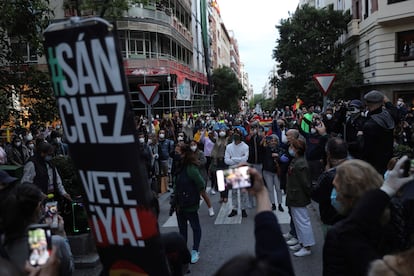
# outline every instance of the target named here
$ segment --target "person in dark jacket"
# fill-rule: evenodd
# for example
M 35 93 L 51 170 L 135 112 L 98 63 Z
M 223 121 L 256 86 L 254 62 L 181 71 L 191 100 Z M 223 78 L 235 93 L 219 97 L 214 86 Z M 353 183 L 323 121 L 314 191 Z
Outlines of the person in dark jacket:
M 389 112 L 385 109 L 383 107 L 385 97 L 381 92 L 374 90 L 364 96 L 369 111 L 368 118 L 363 127 L 363 144 L 362 159 L 373 165 L 376 170 L 382 175 L 385 173 L 387 164 L 391 158 L 393 153 L 393 133 L 395 125 L 395 121 Z
M 255 224 L 256 256 L 242 254 L 234 257 L 229 260 L 214 273 L 214 276 L 230 276 L 237 275 L 241 276 L 250 275 L 270 275 L 274 276 L 283 275 L 295 275 L 289 253 L 280 228 L 277 218 L 272 212 L 268 193 L 260 173 L 252 167 L 248 172 L 252 178 L 254 183 L 248 191 L 254 194 L 257 202 L 257 213 L 255 219 Z
M 348 157 L 347 145 L 345 141 L 339 137 L 335 137 L 328 140 L 326 149 L 327 155 L 327 165 L 328 169 L 319 177 L 317 184 L 314 188 L 312 192 L 312 199 L 319 203 L 319 212 L 322 223 L 322 229 L 325 236 L 328 229 L 338 221 L 344 218 L 338 213 L 331 204 L 331 195 L 333 187 L 333 180 L 335 176 L 336 172 L 336 167 L 345 161 Z
M 397 193 L 400 188 L 413 179 L 413 175 L 406 177 L 402 177 L 401 169 L 408 157 L 405 156 L 399 160 L 387 179 L 383 182 L 381 177 L 372 166 L 361 160 L 347 160 L 338 167 L 334 183 L 336 194 L 333 200 L 333 204 L 343 214 L 348 214 L 347 218 L 337 223 L 328 231 L 323 250 L 323 276 L 333 275 L 338 276 L 352 275 L 359 276 L 366 275 L 371 262 L 382 257 L 378 249 L 378 244 L 383 234 L 384 218 L 387 216 L 385 211 L 390 201 L 390 198 Z
M 264 150 L 263 159 L 263 177 L 266 183 L 267 187 L 269 191 L 270 199 L 272 203 L 272 210 L 276 210 L 275 198 L 274 194 L 274 190 L 276 191 L 278 207 L 279 211 L 283 212 L 284 210 L 282 206 L 282 192 L 280 187 L 280 183 L 281 167 L 280 163 L 282 163 L 281 157 L 285 155 L 285 151 L 278 145 L 279 141 L 277 135 L 273 134 L 267 138 L 268 141 Z M 288 163 L 289 159 L 285 157 L 282 160 Z

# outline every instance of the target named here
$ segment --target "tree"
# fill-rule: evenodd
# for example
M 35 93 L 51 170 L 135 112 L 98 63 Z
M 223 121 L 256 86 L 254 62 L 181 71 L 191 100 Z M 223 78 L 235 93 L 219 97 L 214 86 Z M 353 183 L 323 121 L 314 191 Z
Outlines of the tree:
M 273 51 L 273 57 L 280 65 L 278 72 L 279 77 L 270 81 L 276 83 L 279 91 L 278 104 L 283 105 L 291 105 L 296 101 L 296 97 L 301 98 L 305 103 L 321 103 L 322 99 L 320 90 L 316 86 L 312 78 L 313 74 L 324 73 L 337 73 L 337 83 L 333 88 L 332 95 L 345 95 L 347 90 L 361 82 L 362 76 L 359 71 L 357 63 L 350 58 L 344 55 L 344 45 L 338 42 L 338 38 L 347 30 L 347 24 L 351 18 L 349 12 L 335 11 L 331 5 L 326 9 L 318 9 L 305 5 L 301 8 L 296 10 L 290 18 L 281 20 L 280 25 L 276 26 L 280 34 L 277 44 Z
M 246 93 L 234 72 L 228 67 L 224 66 L 214 70 L 212 75 L 213 85 L 213 90 L 215 95 L 214 100 L 214 106 L 219 109 L 233 113 L 238 113 L 240 110 L 239 103 L 240 99 L 246 95 Z
M 43 122 L 50 121 L 56 118 L 57 114 L 56 104 L 50 88 L 48 73 L 39 70 L 27 62 L 32 58 L 43 55 L 42 36 L 42 32 L 49 23 L 52 15 L 48 0 L 15 0 L 13 1 L 0 1 L 0 7 L 2 14 L 0 21 L 0 69 L 0 125 L 13 120 L 18 124 L 30 121 L 39 121 Z

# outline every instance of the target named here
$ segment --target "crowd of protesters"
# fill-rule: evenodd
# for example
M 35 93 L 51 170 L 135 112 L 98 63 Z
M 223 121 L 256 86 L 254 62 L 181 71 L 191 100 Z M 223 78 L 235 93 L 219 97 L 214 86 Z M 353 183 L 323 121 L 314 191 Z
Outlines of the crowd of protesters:
M 206 201 L 210 217 L 215 215 L 207 190 L 213 195 L 220 192 L 220 204 L 227 204 L 231 191 L 233 200 L 229 217 L 239 216 L 248 217 L 248 210 L 260 204 L 256 194 L 245 190 L 218 191 L 216 171 L 245 163 L 250 164 L 257 181 L 264 184 L 269 192 L 255 191 L 266 196 L 269 207 L 262 210 L 274 212 L 289 212 L 291 218 L 290 231 L 282 236 L 279 229 L 275 232 L 287 241 L 280 250 L 290 249 L 295 257 L 304 257 L 312 254 L 311 247 L 316 244 L 307 207 L 313 200 L 319 203 L 319 212 L 325 237 L 323 256 L 323 275 L 367 275 L 383 275 L 374 272 L 384 270 L 397 271 L 396 275 L 411 275 L 414 270 L 392 263 L 412 255 L 408 253 L 387 257 L 383 257 L 408 250 L 412 247 L 414 228 L 413 203 L 414 193 L 400 191 L 401 186 L 414 186 L 411 176 L 402 176 L 401 171 L 407 158 L 401 152 L 411 153 L 414 142 L 412 130 L 414 115 L 401 98 L 394 104 L 379 91 L 374 90 L 364 95 L 362 99 L 333 102 L 323 110 L 319 105 L 307 104 L 293 108 L 289 107 L 277 108 L 271 112 L 231 114 L 215 111 L 182 114 L 179 110 L 149 119 L 143 116 L 136 118 L 137 142 L 140 152 L 149 172 L 148 185 L 157 196 L 172 191 L 170 215 L 177 213 L 180 234 L 187 240 L 187 221 L 192 228 L 194 241 L 191 253 L 191 263 L 196 263 L 200 257 L 199 249 L 202 231 L 198 215 L 200 196 Z M 42 158 L 55 154 L 68 154 L 61 129 L 38 129 L 15 135 L 11 144 L 5 146 L 3 162 L 28 167 L 40 151 L 40 145 L 47 143 L 54 146 Z M 186 185 L 192 185 L 193 191 L 185 191 L 191 195 L 183 199 L 180 194 Z M 61 195 L 70 199 L 63 187 L 49 187 L 56 189 Z M 294 274 L 288 257 L 286 271 L 290 275 Z M 216 275 L 223 275 L 232 269 L 222 270 Z M 45 195 L 48 187 L 39 187 Z M 282 194 L 286 194 L 286 202 L 282 202 Z M 410 274 L 400 273 L 406 269 Z

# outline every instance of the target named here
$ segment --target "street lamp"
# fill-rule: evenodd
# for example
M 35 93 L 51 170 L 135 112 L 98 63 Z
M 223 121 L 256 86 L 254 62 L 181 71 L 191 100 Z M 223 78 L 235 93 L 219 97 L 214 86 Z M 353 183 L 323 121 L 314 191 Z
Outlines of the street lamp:
M 169 74 L 167 77 L 168 88 L 169 100 L 170 114 L 171 112 L 171 96 L 172 94 L 170 89 L 171 85 L 170 87 L 171 80 L 171 76 Z

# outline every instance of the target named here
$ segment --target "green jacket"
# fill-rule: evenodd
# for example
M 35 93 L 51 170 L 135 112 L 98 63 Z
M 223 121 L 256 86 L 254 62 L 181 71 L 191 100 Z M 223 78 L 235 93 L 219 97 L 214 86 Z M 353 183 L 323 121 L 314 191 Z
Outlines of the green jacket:
M 189 178 L 191 178 L 194 182 L 196 184 L 197 188 L 200 192 L 205 189 L 205 181 L 200 171 L 196 165 L 189 165 L 182 169 L 185 169 Z M 192 206 L 184 208 L 180 211 L 191 212 L 196 212 L 199 208 L 199 204 L 197 204 Z M 175 186 L 174 184 L 174 195 L 175 193 Z
M 286 190 L 286 205 L 290 207 L 305 207 L 311 203 L 311 178 L 307 160 L 303 157 L 296 157 L 291 163 L 288 170 Z

